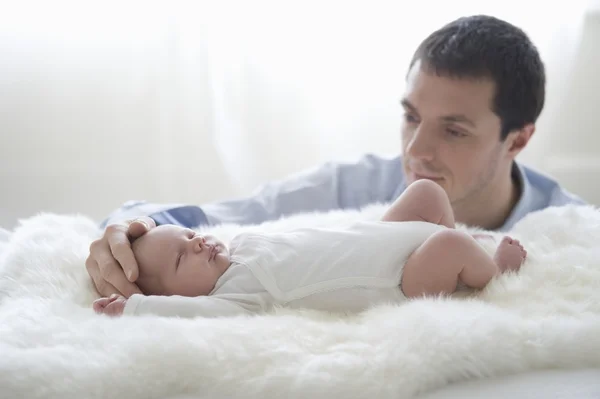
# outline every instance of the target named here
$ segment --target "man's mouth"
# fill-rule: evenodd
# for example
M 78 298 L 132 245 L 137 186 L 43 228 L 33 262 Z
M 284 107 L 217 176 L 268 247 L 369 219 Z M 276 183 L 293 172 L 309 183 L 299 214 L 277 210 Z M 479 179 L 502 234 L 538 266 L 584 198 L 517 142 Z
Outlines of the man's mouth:
M 411 165 L 411 162 L 405 162 L 405 171 L 409 177 L 413 179 L 414 181 L 419 180 L 425 179 L 434 181 L 438 182 L 439 181 L 444 180 L 443 176 L 436 172 L 431 172 L 427 171 L 427 168 L 422 169 L 416 165 Z
M 414 180 L 420 180 L 425 179 L 434 181 L 438 181 L 443 180 L 443 178 L 439 176 L 428 174 L 420 174 L 413 172 L 412 173 Z

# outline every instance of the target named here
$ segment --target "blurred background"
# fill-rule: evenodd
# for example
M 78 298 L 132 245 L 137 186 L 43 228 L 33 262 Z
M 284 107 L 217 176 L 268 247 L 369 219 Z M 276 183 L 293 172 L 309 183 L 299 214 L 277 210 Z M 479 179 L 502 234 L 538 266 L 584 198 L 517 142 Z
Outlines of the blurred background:
M 11 229 L 17 221 L 39 212 L 82 213 L 100 221 L 128 199 L 199 204 L 251 193 L 257 186 L 330 160 L 354 160 L 366 152 L 392 156 L 399 152 L 400 98 L 409 61 L 417 45 L 431 32 L 459 16 L 483 13 L 500 17 L 523 28 L 539 48 L 548 72 L 547 103 L 533 140 L 519 160 L 557 178 L 567 189 L 600 206 L 600 56 L 600 1 L 440 1 L 226 1 L 182 1 L 103 1 L 3 2 L 0 11 L 0 227 Z

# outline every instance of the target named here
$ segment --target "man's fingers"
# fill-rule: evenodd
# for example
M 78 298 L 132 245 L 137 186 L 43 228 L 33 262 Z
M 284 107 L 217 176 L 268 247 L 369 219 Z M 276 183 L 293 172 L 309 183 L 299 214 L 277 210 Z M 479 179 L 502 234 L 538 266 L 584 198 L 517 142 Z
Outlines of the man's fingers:
M 146 217 L 141 217 L 130 221 L 127 231 L 127 234 L 130 239 L 134 240 L 138 238 L 146 233 L 151 229 L 156 227 L 156 223 L 152 218 Z
M 86 268 L 93 282 L 96 289 L 100 295 L 107 297 L 113 294 L 120 294 L 118 290 L 113 286 L 105 281 L 101 274 L 98 264 L 93 258 L 89 257 L 86 261 Z
M 109 304 L 117 300 L 122 297 L 120 294 L 113 294 L 108 298 L 107 299 L 107 304 Z
M 130 282 L 136 281 L 139 274 L 138 267 L 135 257 L 131 248 L 131 245 L 126 235 L 116 234 L 108 235 L 108 244 L 113 257 L 114 257 L 122 269 L 124 274 Z
M 90 254 L 86 262 L 86 266 L 88 273 L 92 279 L 97 290 L 101 294 L 108 297 L 112 294 L 118 294 L 127 297 L 140 292 L 139 288 L 128 279 L 125 274 L 126 272 L 134 282 L 138 275 L 137 263 L 133 254 L 127 231 L 129 224 L 123 224 L 113 224 L 108 226 L 102 238 L 93 242 L 90 246 Z M 152 225 L 155 223 L 148 217 L 148 224 Z
M 127 279 L 122 268 L 113 257 L 110 251 L 110 248 L 107 248 L 107 251 L 98 252 L 97 257 L 101 278 L 108 284 L 112 286 L 116 289 L 116 292 L 128 298 L 135 293 L 141 293 L 137 286 L 129 281 Z
M 104 296 L 108 296 L 114 294 L 120 294 L 118 290 L 113 286 L 105 281 L 100 274 L 99 269 L 92 275 L 92 279 L 97 290 L 100 295 Z
M 127 232 L 128 237 L 133 241 L 134 240 L 145 234 L 149 229 L 147 225 L 142 222 L 138 221 L 133 221 L 129 226 Z

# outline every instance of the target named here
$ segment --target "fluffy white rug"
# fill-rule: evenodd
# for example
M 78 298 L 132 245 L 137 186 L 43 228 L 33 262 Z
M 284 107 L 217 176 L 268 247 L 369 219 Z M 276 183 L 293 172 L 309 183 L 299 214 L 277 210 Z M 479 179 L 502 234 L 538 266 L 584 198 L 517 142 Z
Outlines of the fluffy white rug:
M 529 258 L 519 274 L 501 276 L 475 297 L 418 300 L 396 307 L 378 307 L 357 316 L 280 310 L 274 315 L 235 318 L 183 320 L 150 317 L 113 319 L 93 314 L 90 304 L 96 296 L 84 267 L 89 244 L 99 233 L 92 220 L 79 216 L 39 215 L 20 223 L 0 261 L 0 398 L 165 398 L 188 394 L 201 398 L 409 398 L 455 381 L 548 368 L 600 367 L 600 250 L 596 244 L 600 238 L 600 212 L 590 207 L 566 207 L 546 210 L 526 217 L 512 232 L 528 248 Z M 385 207 L 376 205 L 359 212 L 337 212 L 299 216 L 244 229 L 278 230 L 307 225 L 340 223 L 380 217 Z M 210 229 L 228 240 L 242 229 L 238 226 L 224 226 Z M 495 245 L 492 241 L 487 248 L 492 251 Z

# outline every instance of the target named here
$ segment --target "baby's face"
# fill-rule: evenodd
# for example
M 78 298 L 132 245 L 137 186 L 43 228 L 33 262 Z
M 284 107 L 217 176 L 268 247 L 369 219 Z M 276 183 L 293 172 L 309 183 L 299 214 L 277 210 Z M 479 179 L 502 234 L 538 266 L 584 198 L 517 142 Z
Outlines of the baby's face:
M 140 274 L 137 282 L 144 294 L 195 296 L 207 295 L 211 292 L 220 276 L 226 271 L 230 264 L 228 249 L 224 244 L 212 236 L 202 236 L 192 230 L 172 225 L 163 225 L 152 229 L 146 234 L 134 241 L 132 248 L 139 267 Z

